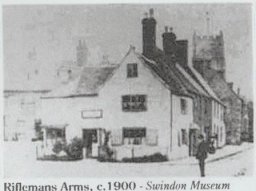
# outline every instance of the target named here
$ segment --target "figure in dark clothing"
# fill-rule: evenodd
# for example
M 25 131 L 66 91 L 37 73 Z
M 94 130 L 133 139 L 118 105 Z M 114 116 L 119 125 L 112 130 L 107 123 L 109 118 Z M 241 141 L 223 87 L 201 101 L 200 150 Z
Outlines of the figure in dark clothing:
M 199 143 L 197 151 L 196 157 L 199 161 L 199 165 L 200 169 L 201 177 L 204 177 L 205 175 L 205 160 L 207 157 L 208 147 L 208 143 L 204 140 L 204 136 L 202 135 L 200 135 L 199 138 L 200 143 Z

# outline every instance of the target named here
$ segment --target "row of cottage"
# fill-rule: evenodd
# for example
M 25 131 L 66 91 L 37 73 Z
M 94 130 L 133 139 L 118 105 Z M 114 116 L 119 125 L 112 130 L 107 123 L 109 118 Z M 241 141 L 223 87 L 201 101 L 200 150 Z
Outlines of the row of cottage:
M 44 145 L 50 144 L 53 140 L 64 139 L 68 141 L 75 137 L 83 138 L 87 157 L 97 157 L 99 153 L 99 148 L 104 142 L 106 131 L 110 133 L 109 145 L 115 152 L 116 159 L 121 159 L 125 157 L 141 156 L 159 153 L 166 156 L 170 159 L 191 156 L 196 153 L 197 140 L 198 134 L 204 134 L 207 140 L 213 142 L 216 148 L 221 148 L 227 143 L 240 143 L 242 120 L 242 99 L 233 91 L 225 80 L 225 65 L 222 33 L 216 37 L 198 37 L 194 35 L 194 47 L 193 60 L 188 60 L 188 40 L 177 40 L 172 28 L 166 27 L 162 36 L 163 50 L 156 46 L 156 28 L 157 23 L 154 17 L 152 8 L 149 13 L 142 21 L 143 53 L 137 53 L 135 47 L 131 46 L 127 53 L 118 65 L 107 65 L 99 67 L 93 67 L 83 66 L 81 72 L 72 78 L 72 70 L 67 71 L 70 77 L 67 83 L 47 93 L 41 94 L 41 106 L 37 118 L 41 120 L 44 134 Z M 206 41 L 218 41 L 216 50 L 218 51 L 215 56 L 211 55 L 201 55 L 200 43 Z

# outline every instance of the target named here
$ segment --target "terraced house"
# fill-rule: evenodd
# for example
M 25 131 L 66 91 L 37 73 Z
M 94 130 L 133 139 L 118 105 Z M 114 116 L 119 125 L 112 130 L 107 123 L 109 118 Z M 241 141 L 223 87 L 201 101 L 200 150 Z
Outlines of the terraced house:
M 242 121 L 242 107 L 243 101 L 239 94 L 234 90 L 232 82 L 226 82 L 226 65 L 224 51 L 224 39 L 222 31 L 217 35 L 215 36 L 199 36 L 196 34 L 194 34 L 193 41 L 193 64 L 194 68 L 198 71 L 218 97 L 225 105 L 226 108 L 224 118 L 226 126 L 226 142 L 229 144 L 241 144 Z M 220 107 L 215 105 L 214 110 L 217 116 L 220 110 L 222 111 Z M 218 131 L 219 126 L 216 130 Z M 221 115 L 222 119 L 224 117 Z
M 119 64 L 99 67 L 84 67 L 80 75 L 75 79 L 42 97 L 42 110 L 41 117 L 44 128 L 44 143 L 47 144 L 52 141 L 47 132 L 54 131 L 57 137 L 69 140 L 75 137 L 83 138 L 87 157 L 97 157 L 99 153 L 98 147 L 103 144 L 106 132 L 110 132 L 110 140 L 109 144 L 114 153 L 115 159 L 120 160 L 126 157 L 132 157 L 148 155 L 159 153 L 166 156 L 170 159 L 185 157 L 196 154 L 197 134 L 202 133 L 206 134 L 208 139 L 217 138 L 216 143 L 219 147 L 225 145 L 225 126 L 222 119 L 213 117 L 212 105 L 217 104 L 224 111 L 222 102 L 217 97 L 200 75 L 187 64 L 187 41 L 181 41 L 181 44 L 176 43 L 176 35 L 168 28 L 163 35 L 163 51 L 156 46 L 156 21 L 151 8 L 149 15 L 142 19 L 143 47 L 143 54 L 136 52 L 135 47 L 131 46 L 129 50 Z M 216 137 L 213 126 L 214 123 L 219 123 L 222 131 L 216 131 Z

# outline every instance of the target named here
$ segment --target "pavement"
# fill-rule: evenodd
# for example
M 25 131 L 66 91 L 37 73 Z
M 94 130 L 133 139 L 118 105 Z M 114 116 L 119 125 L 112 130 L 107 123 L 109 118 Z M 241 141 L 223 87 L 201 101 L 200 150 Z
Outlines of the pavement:
M 247 150 L 253 149 L 253 143 L 243 143 L 240 145 L 227 145 L 221 148 L 217 149 L 215 153 L 213 154 L 208 154 L 208 156 L 206 160 L 206 163 L 210 163 L 218 161 L 224 159 L 228 158 L 241 153 Z M 189 157 L 180 159 L 174 160 L 173 160 L 166 162 L 172 165 L 198 165 L 198 160 L 194 157 Z

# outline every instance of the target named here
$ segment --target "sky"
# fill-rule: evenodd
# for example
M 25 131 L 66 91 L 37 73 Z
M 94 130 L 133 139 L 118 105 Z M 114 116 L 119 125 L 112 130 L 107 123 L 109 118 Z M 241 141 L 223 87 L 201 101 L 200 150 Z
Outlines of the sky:
M 142 47 L 142 31 L 141 20 L 150 8 L 154 8 L 154 16 L 157 21 L 157 46 L 162 48 L 162 39 L 161 35 L 164 31 L 164 26 L 171 26 L 176 34 L 178 39 L 189 39 L 189 58 L 191 58 L 192 50 L 192 37 L 194 32 L 201 35 L 206 34 L 206 12 L 209 12 L 210 18 L 210 34 L 217 35 L 221 29 L 224 35 L 224 40 L 226 63 L 227 68 L 226 72 L 227 80 L 234 82 L 234 88 L 240 87 L 242 96 L 243 95 L 252 100 L 252 42 L 251 9 L 250 4 L 232 4 L 227 4 L 134 4 L 83 5 L 7 5 L 3 6 L 3 21 L 4 89 L 24 89 L 33 88 L 42 89 L 53 88 L 56 70 L 63 62 L 76 59 L 76 47 L 78 39 L 84 39 L 89 50 L 89 61 L 90 65 L 96 65 L 101 62 L 103 55 L 107 55 L 110 62 L 117 63 L 121 60 L 128 50 L 131 45 L 135 46 L 137 51 L 141 53 Z

